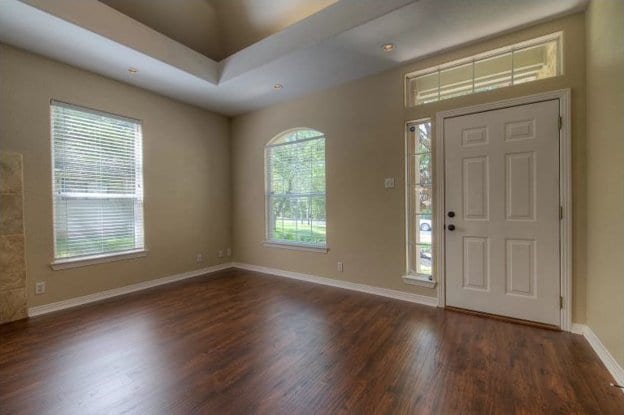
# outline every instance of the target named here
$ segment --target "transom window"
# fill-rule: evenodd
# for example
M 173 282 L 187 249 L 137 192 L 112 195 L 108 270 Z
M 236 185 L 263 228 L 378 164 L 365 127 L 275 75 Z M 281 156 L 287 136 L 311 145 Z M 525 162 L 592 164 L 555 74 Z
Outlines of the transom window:
M 325 174 L 325 137 L 323 133 L 309 129 L 295 129 L 280 134 L 268 143 L 265 148 L 266 186 L 266 241 L 280 244 L 308 246 L 322 248 L 326 248 L 326 197 Z
M 407 206 L 407 271 L 406 282 L 421 281 L 432 282 L 432 266 L 433 262 L 432 241 L 433 228 L 432 213 L 432 187 L 433 183 L 432 172 L 432 148 L 431 123 L 429 119 L 408 124 L 406 138 L 406 171 L 407 178 L 406 182 Z
M 464 95 L 471 94 L 556 76 L 562 74 L 561 61 L 561 33 L 557 33 L 545 36 L 448 63 L 440 66 L 414 72 L 406 75 L 406 88 L 407 106 L 419 105 Z
M 143 202 L 142 140 L 141 125 L 139 121 L 58 102 L 52 100 L 51 106 L 53 174 L 54 241 L 55 259 L 63 260 L 105 256 L 144 249 Z

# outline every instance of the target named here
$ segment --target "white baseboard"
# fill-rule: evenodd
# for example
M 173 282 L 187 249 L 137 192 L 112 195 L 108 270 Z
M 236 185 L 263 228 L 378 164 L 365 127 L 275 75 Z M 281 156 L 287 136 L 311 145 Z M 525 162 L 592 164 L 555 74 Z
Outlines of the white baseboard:
M 620 385 L 624 385 L 624 370 L 618 363 L 591 328 L 587 325 L 574 323 L 572 326 L 572 332 L 574 333 L 583 335 L 596 353 L 605 366 L 613 377 L 616 383 Z
M 231 262 L 196 270 L 155 279 L 142 282 L 122 287 L 61 301 L 44 305 L 32 307 L 28 309 L 28 316 L 33 317 L 53 312 L 118 296 L 182 280 L 212 273 L 222 270 L 232 268 Z
M 298 273 L 271 268 L 241 263 L 225 263 L 214 266 L 146 281 L 122 287 L 48 304 L 28 308 L 28 316 L 33 317 L 78 306 L 162 285 L 227 269 L 234 267 L 249 270 L 300 280 L 377 295 L 430 306 L 438 306 L 437 298 L 410 293 L 343 281 L 311 275 Z
M 362 284 L 344 281 L 313 275 L 294 272 L 273 268 L 235 262 L 231 265 L 236 268 L 263 273 L 299 280 L 340 288 L 367 293 L 390 298 L 436 307 L 438 306 L 438 298 L 426 296 L 396 290 L 388 289 Z

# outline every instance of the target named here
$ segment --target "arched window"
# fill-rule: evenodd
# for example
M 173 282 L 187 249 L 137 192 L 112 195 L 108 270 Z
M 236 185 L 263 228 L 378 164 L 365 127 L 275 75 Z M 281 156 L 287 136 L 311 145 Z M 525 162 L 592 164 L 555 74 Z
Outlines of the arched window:
M 284 132 L 273 139 L 265 146 L 266 236 L 268 242 L 278 244 L 308 246 L 318 248 L 326 248 L 326 198 L 325 175 L 325 137 L 323 133 L 310 129 L 299 128 Z

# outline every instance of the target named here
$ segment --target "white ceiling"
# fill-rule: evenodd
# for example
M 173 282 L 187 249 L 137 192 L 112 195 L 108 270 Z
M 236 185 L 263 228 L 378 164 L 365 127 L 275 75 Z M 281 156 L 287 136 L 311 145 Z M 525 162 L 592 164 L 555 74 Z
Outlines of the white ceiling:
M 98 0 L 103 3 L 161 33 L 214 60 L 218 61 L 239 51 L 319 11 L 336 2 L 336 0 L 164 0 Z
M 229 56 L 273 34 L 277 33 L 333 4 L 339 0 L 208 0 L 214 5 L 219 18 L 219 26 L 224 56 Z
M 99 0 L 99 1 L 165 35 L 214 60 L 221 60 L 224 56 L 220 26 L 221 15 L 217 15 L 217 10 L 211 0 L 179 0 L 175 1 L 167 0 Z
M 1 0 L 0 5 L 0 41 L 79 67 L 226 115 L 237 115 L 388 69 L 423 56 L 583 9 L 589 0 L 341 0 L 217 62 L 114 9 L 96 0 Z M 397 48 L 390 53 L 384 53 L 380 46 L 387 42 L 393 42 Z M 128 67 L 135 67 L 140 71 L 133 76 L 127 72 Z M 284 84 L 284 88 L 276 91 L 271 87 L 276 83 Z

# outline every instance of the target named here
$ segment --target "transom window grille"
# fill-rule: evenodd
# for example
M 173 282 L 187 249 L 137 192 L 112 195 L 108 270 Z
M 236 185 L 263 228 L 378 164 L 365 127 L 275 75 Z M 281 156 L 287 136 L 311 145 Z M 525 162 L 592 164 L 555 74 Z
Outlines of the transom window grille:
M 433 225 L 432 216 L 432 187 L 433 183 L 432 174 L 432 147 L 431 124 L 430 120 L 424 120 L 407 125 L 407 157 L 406 164 L 407 172 L 406 189 L 408 201 L 407 206 L 407 250 L 408 274 L 432 281 L 432 265 L 433 261 L 432 242 Z
M 143 201 L 142 140 L 141 125 L 139 121 L 79 107 L 52 100 L 51 111 L 53 170 L 54 245 L 56 259 L 62 259 L 109 255 L 144 249 Z
M 545 36 L 448 63 L 437 67 L 430 68 L 412 73 L 406 75 L 406 93 L 408 106 L 414 106 L 474 93 L 481 92 L 556 76 L 562 74 L 561 61 L 561 33 L 557 33 Z
M 266 239 L 270 242 L 318 247 L 324 248 L 326 244 L 326 197 L 325 174 L 325 136 L 320 132 L 309 129 L 295 129 L 281 134 L 269 142 L 265 148 L 266 186 Z

